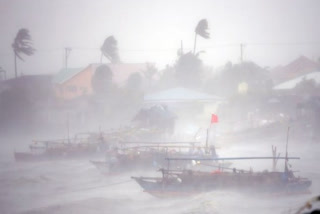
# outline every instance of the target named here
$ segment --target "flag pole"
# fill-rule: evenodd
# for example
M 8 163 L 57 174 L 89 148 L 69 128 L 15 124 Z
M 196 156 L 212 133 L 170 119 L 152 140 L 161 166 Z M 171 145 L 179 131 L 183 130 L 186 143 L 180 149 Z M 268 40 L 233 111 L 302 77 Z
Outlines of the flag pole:
M 218 116 L 216 114 L 212 114 L 211 117 L 211 119 L 209 127 L 207 133 L 207 137 L 209 134 L 209 130 L 213 129 L 212 128 L 212 124 L 214 123 L 218 123 Z M 207 149 L 209 149 L 208 140 L 207 138 Z M 215 143 L 215 138 L 214 140 Z M 215 137 L 215 135 L 213 136 Z
M 206 142 L 206 153 L 208 153 L 209 149 L 209 144 L 208 146 L 209 143 L 209 139 L 208 141 L 209 137 L 209 129 L 208 127 L 207 129 Z M 211 126 L 210 124 L 209 128 L 210 126 Z

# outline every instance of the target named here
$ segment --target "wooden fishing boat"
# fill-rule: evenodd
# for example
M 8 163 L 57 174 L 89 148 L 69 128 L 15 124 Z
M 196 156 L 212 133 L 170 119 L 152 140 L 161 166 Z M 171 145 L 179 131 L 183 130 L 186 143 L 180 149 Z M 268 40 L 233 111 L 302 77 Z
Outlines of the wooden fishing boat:
M 285 157 L 281 157 L 276 151 L 276 147 L 272 147 L 272 157 L 219 157 L 207 158 L 185 157 L 177 157 L 165 158 L 168 162 L 167 169 L 161 169 L 162 177 L 132 177 L 145 191 L 156 197 L 167 197 L 182 196 L 221 189 L 222 190 L 226 189 L 252 191 L 256 192 L 279 193 L 302 193 L 306 192 L 313 182 L 306 178 L 296 177 L 293 171 L 288 169 L 288 163 L 289 159 L 301 159 L 298 157 L 288 157 L 288 148 L 289 128 L 288 126 L 286 148 L 286 153 Z M 243 170 L 216 165 L 216 161 L 257 160 L 265 160 L 267 159 L 272 159 L 273 163 L 273 170 L 269 172 L 269 171 L 256 172 Z M 190 169 L 174 170 L 170 170 L 170 162 L 175 161 L 189 161 L 191 160 L 200 163 L 200 161 L 208 161 L 218 170 L 210 171 L 202 171 Z M 284 171 L 280 172 L 276 171 L 276 165 L 279 159 L 285 159 L 285 164 Z
M 44 160 L 67 159 L 71 159 L 78 158 L 99 156 L 103 155 L 108 148 L 108 143 L 106 142 L 101 134 L 91 133 L 87 133 L 85 136 L 82 132 L 81 134 L 76 135 L 74 139 L 49 140 L 43 141 L 34 141 L 29 147 L 30 152 L 14 152 L 14 157 L 16 161 L 37 161 Z
M 91 163 L 97 167 L 103 174 L 116 172 L 127 171 L 133 170 L 138 168 L 141 169 L 157 169 L 161 168 L 166 167 L 167 163 L 166 158 L 171 156 L 180 157 L 210 158 L 218 157 L 212 147 L 209 151 L 206 147 L 195 147 L 193 143 L 187 142 L 167 142 L 155 143 L 149 142 L 145 143 L 139 142 L 140 145 L 134 144 L 131 142 L 121 146 L 121 148 L 116 148 L 107 152 L 106 160 L 102 161 L 91 161 Z M 185 168 L 187 164 L 191 164 L 191 160 L 189 162 L 177 160 L 175 161 L 171 161 L 171 167 L 177 169 L 181 169 Z M 228 167 L 231 163 L 225 163 Z
M 296 157 L 276 157 L 279 159 L 286 159 L 286 164 L 284 172 L 270 171 L 257 172 L 233 169 L 232 167 L 231 172 L 225 170 L 225 167 L 221 167 L 217 170 L 211 171 L 179 170 L 161 169 L 162 177 L 132 177 L 144 190 L 146 192 L 157 197 L 168 197 L 192 195 L 203 192 L 207 192 L 215 190 L 240 190 L 271 193 L 295 193 L 306 192 L 312 183 L 310 179 L 297 177 L 287 168 L 287 161 L 290 159 L 299 159 Z M 253 159 L 274 159 L 274 157 L 239 157 L 237 158 L 224 158 L 202 159 L 196 159 L 200 161 L 237 160 Z M 175 160 L 190 160 L 189 158 L 185 159 L 177 158 L 167 158 L 168 162 Z

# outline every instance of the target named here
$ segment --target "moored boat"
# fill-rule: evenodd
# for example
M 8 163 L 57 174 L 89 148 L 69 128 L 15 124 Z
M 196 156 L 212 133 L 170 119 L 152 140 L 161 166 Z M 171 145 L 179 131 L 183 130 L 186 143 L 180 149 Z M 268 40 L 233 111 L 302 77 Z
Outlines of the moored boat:
M 87 133 L 84 138 L 82 132 L 80 138 L 77 134 L 74 139 L 49 140 L 43 141 L 34 141 L 29 147 L 29 152 L 14 152 L 14 157 L 16 161 L 38 161 L 45 160 L 66 159 L 83 158 L 99 156 L 103 155 L 109 146 L 107 142 L 103 138 L 102 134 Z
M 167 197 L 182 196 L 204 192 L 208 192 L 216 190 L 239 190 L 259 192 L 270 193 L 299 193 L 306 192 L 312 183 L 310 179 L 297 177 L 286 166 L 284 172 L 271 171 L 255 172 L 251 171 L 237 170 L 233 168 L 231 172 L 223 170 L 223 168 L 213 171 L 180 170 L 161 169 L 162 177 L 132 177 L 144 190 L 146 192 L 157 197 Z M 231 160 L 256 159 L 256 157 L 245 158 L 244 156 L 240 158 L 217 158 L 213 160 Z M 278 159 L 298 159 L 296 158 L 283 157 L 285 158 L 278 157 Z M 260 157 L 257 159 L 272 159 L 267 157 Z
M 111 149 L 107 152 L 106 157 L 104 161 L 91 161 L 103 174 L 116 172 L 127 171 L 137 169 L 157 169 L 166 167 L 168 162 L 167 163 L 166 158 L 173 156 L 178 157 L 182 157 L 209 158 L 213 158 L 218 157 L 214 149 L 207 150 L 207 147 L 194 146 L 194 142 L 174 142 L 148 143 L 144 142 L 144 143 L 139 142 L 140 146 L 135 143 L 128 143 L 118 148 Z M 191 164 L 191 161 L 187 162 L 178 160 L 176 161 L 171 161 L 171 168 L 182 169 Z M 231 163 L 224 163 L 229 166 Z

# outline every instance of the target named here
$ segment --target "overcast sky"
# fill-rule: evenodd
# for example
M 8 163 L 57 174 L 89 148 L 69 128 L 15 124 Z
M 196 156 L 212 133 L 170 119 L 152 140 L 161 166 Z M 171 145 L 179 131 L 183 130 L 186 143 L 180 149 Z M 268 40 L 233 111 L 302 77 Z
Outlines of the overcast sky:
M 218 67 L 223 65 L 228 61 L 239 62 L 240 54 L 240 43 L 246 44 L 244 51 L 244 58 L 255 62 L 262 66 L 274 66 L 287 63 L 302 55 L 315 59 L 320 58 L 320 1 L 315 0 L 194 0 L 86 0 L 0 0 L 0 24 L 1 28 L 0 47 L 0 66 L 7 71 L 10 78 L 14 73 L 12 43 L 16 34 L 21 27 L 29 29 L 37 52 L 31 57 L 26 57 L 24 62 L 19 61 L 18 70 L 24 74 L 55 73 L 64 66 L 64 47 L 72 47 L 69 59 L 69 67 L 81 67 L 91 63 L 99 62 L 100 53 L 99 48 L 107 36 L 114 35 L 118 41 L 122 62 L 155 62 L 160 70 L 165 64 L 174 64 L 181 39 L 186 51 L 193 47 L 194 35 L 194 28 L 200 19 L 206 18 L 209 23 L 211 39 L 207 40 L 198 38 L 198 50 L 205 50 L 201 57 L 207 65 Z

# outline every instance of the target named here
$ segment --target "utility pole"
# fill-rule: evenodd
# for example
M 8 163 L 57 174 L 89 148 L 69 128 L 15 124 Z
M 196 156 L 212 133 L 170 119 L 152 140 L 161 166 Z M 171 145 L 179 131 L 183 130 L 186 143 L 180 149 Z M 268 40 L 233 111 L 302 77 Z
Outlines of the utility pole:
M 242 43 L 240 45 L 240 61 L 242 64 L 243 60 L 243 54 L 245 45 Z
M 183 41 L 181 39 L 181 47 L 180 52 L 181 50 L 181 57 L 183 54 Z
M 68 47 L 66 47 L 65 50 L 65 68 L 66 72 L 68 68 L 68 58 L 70 53 L 72 49 Z
M 7 79 L 6 76 L 6 70 L 5 70 L 1 67 L 0 66 L 1 80 L 6 80 Z

